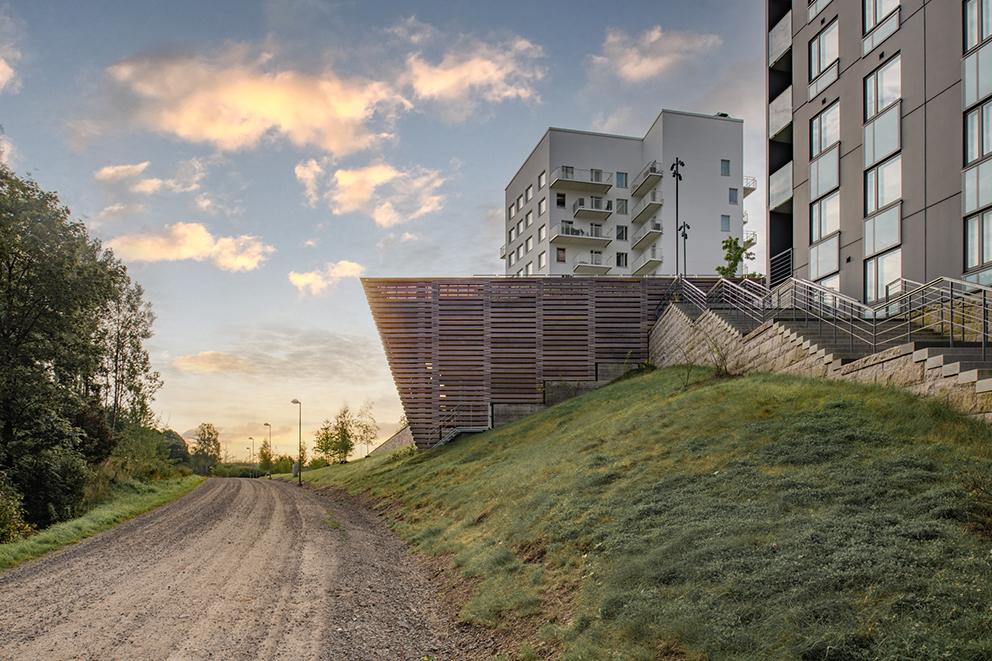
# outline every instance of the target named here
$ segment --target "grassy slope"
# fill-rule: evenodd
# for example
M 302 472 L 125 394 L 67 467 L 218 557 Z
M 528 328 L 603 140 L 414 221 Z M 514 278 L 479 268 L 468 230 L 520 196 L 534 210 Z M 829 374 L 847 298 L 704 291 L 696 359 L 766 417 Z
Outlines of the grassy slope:
M 80 517 L 51 526 L 26 539 L 6 544 L 0 544 L 0 570 L 6 569 L 49 552 L 80 541 L 173 500 L 187 493 L 200 484 L 204 478 L 195 475 L 149 483 L 134 482 L 118 488 L 108 499 L 93 508 Z
M 992 430 L 940 406 L 896 390 L 770 375 L 699 383 L 683 393 L 677 367 L 624 381 L 498 429 L 429 453 L 387 455 L 304 474 L 312 482 L 369 492 L 391 506 L 398 531 L 425 552 L 451 554 L 464 573 L 478 580 L 476 595 L 463 608 L 461 618 L 500 628 L 553 617 L 530 637 L 538 650 L 564 648 L 566 658 L 587 659 L 696 656 L 767 658 L 991 658 L 992 649 Z

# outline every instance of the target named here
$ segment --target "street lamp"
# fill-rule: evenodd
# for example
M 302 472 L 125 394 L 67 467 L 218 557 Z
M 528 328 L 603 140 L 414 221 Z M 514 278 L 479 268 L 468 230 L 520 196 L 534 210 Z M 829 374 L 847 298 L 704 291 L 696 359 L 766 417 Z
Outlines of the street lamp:
M 685 167 L 685 163 L 677 156 L 670 168 L 672 175 L 675 180 L 675 216 L 676 234 L 675 238 L 676 260 L 675 276 L 679 277 L 679 256 L 678 233 L 680 231 L 679 218 L 679 185 L 682 180 L 681 168 Z
M 681 234 L 683 241 L 683 270 L 687 276 L 687 246 L 686 246 L 688 231 L 691 227 L 686 223 L 682 223 L 677 229 Z M 678 240 L 676 236 L 676 245 Z
M 267 422 L 262 425 L 268 428 L 268 442 L 269 448 L 268 448 L 270 460 L 270 467 L 268 473 L 270 480 L 271 478 L 271 470 L 272 460 L 274 453 L 272 448 L 271 437 L 271 424 Z
M 249 441 L 250 440 L 252 444 L 251 446 L 249 459 L 249 463 L 254 463 L 254 441 L 253 437 L 249 437 Z M 252 474 L 254 471 L 254 469 L 252 469 Z M 253 473 L 252 476 L 254 477 Z
M 303 458 L 302 453 L 302 404 L 299 400 L 294 398 L 290 403 L 298 405 L 299 413 L 299 430 L 298 453 L 298 486 L 302 487 Z

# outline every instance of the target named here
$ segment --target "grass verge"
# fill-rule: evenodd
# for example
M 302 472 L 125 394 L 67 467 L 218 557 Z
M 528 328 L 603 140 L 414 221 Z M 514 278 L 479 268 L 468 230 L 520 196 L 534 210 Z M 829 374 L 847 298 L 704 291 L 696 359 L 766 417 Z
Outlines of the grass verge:
M 561 656 L 570 659 L 740 658 L 863 659 L 992 658 L 992 430 L 940 404 L 893 389 L 773 374 L 717 381 L 701 368 L 695 371 L 689 388 L 683 388 L 684 368 L 670 368 L 625 380 L 497 429 L 425 453 L 400 452 L 303 473 L 308 482 L 371 495 L 392 518 L 395 529 L 422 553 L 450 557 L 475 590 L 459 612 L 461 620 L 519 635 L 510 655 L 521 658 Z
M 79 517 L 53 525 L 23 540 L 0 545 L 0 571 L 82 540 L 185 495 L 204 480 L 202 476 L 191 475 L 179 478 L 148 482 L 133 481 L 116 487 L 107 498 Z

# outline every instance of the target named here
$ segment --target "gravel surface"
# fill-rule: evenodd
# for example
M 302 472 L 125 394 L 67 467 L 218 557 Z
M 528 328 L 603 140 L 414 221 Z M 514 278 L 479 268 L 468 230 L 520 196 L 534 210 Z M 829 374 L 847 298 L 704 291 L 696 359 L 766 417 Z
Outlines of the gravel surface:
M 376 516 L 349 498 L 328 496 L 275 480 L 211 479 L 183 498 L 62 551 L 0 574 L 0 659 L 120 658 L 309 659 L 457 659 L 476 656 L 480 651 L 465 631 L 449 623 L 431 583 L 405 546 Z

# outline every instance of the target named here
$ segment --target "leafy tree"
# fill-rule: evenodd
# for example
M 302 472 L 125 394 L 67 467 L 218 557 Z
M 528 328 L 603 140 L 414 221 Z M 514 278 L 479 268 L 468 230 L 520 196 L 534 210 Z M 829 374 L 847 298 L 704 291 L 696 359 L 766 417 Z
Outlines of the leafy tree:
M 294 458 L 288 455 L 279 455 L 273 459 L 272 473 L 277 474 L 287 474 L 292 472 L 292 468 L 295 461 Z
M 23 508 L 21 504 L 22 498 L 3 472 L 0 472 L 0 544 L 5 544 L 22 538 L 30 534 L 31 528 L 24 520 Z
M 354 448 L 357 436 L 357 420 L 348 406 L 344 405 L 336 415 L 333 421 L 325 419 L 315 438 L 315 450 L 324 455 L 329 461 L 343 463 L 347 461 L 348 457 Z
M 198 428 L 194 440 L 194 449 L 191 457 L 194 471 L 201 474 L 206 474 L 220 462 L 221 456 L 221 448 L 218 431 L 214 425 L 209 423 L 201 423 Z
M 268 472 L 272 471 L 273 465 L 273 454 L 268 439 L 264 439 L 258 452 L 258 459 L 259 469 L 263 472 Z
M 164 443 L 167 450 L 169 459 L 171 463 L 181 465 L 190 464 L 191 458 L 187 444 L 184 438 L 174 430 L 170 429 L 166 429 L 162 433 Z
M 366 445 L 366 457 L 369 453 L 372 445 L 375 441 L 378 435 L 379 429 L 373 414 L 373 405 L 371 401 L 367 401 L 360 409 L 354 421 L 355 437 L 356 445 Z
M 736 237 L 729 237 L 724 239 L 721 245 L 724 251 L 725 264 L 721 266 L 717 266 L 716 271 L 719 275 L 725 278 L 733 278 L 737 276 L 741 266 L 745 260 L 753 259 L 754 257 L 752 250 L 756 243 L 756 239 L 752 238 L 747 239 L 742 242 Z

